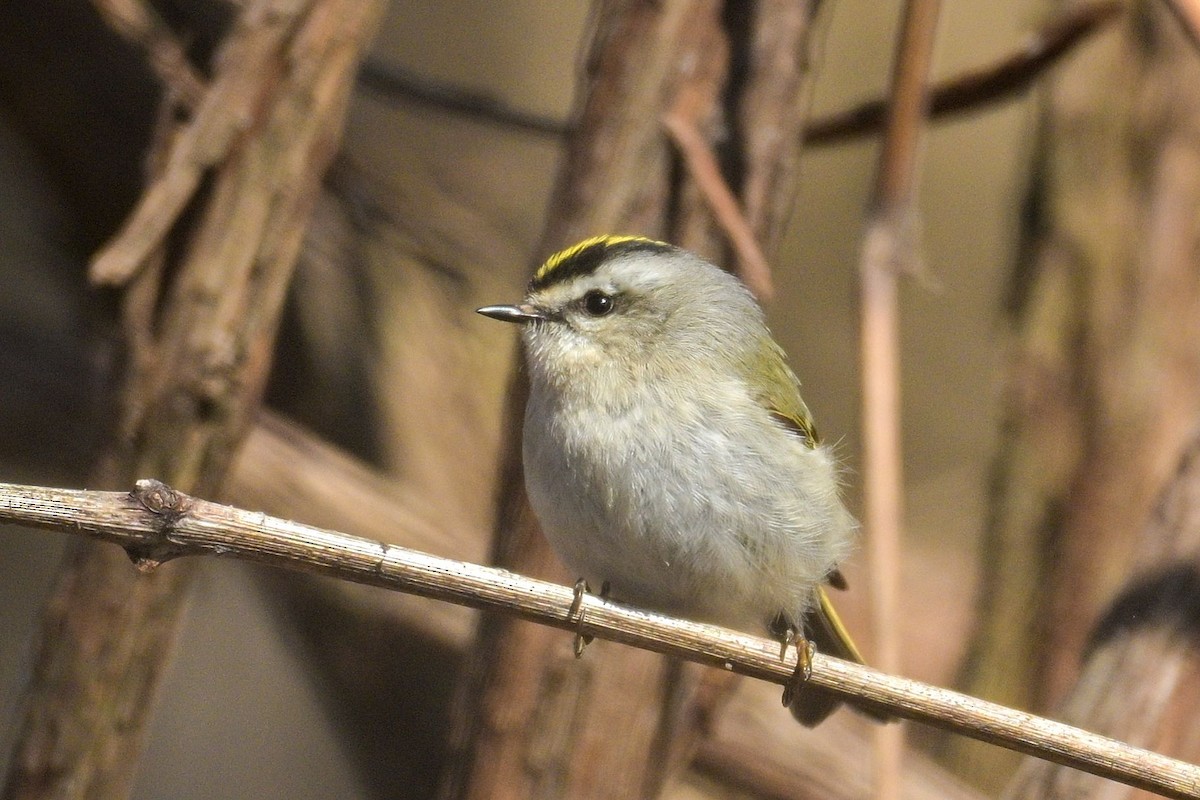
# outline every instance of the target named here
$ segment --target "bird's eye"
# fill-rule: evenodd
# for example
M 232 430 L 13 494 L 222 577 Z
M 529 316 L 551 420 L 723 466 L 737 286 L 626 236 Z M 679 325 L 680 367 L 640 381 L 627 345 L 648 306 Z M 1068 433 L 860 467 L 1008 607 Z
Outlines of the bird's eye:
M 582 306 L 585 312 L 591 316 L 596 317 L 604 316 L 610 313 L 613 309 L 615 305 L 613 296 L 602 291 L 598 290 L 591 290 L 584 295 L 582 299 Z

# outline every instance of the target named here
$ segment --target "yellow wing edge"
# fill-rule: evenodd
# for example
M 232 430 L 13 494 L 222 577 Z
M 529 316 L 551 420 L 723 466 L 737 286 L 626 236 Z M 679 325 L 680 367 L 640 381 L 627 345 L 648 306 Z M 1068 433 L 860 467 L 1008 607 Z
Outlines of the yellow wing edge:
M 824 587 L 818 587 L 819 613 L 818 623 L 824 626 L 827 632 L 836 642 L 836 646 L 842 652 L 830 653 L 861 664 L 866 663 L 835 608 Z

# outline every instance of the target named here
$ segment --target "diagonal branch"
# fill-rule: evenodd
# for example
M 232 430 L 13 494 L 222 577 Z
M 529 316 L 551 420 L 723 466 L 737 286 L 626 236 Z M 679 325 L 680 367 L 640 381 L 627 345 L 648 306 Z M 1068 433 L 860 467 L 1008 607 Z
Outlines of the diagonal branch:
M 127 40 L 144 50 L 149 64 L 164 87 L 174 94 L 177 100 L 190 110 L 200 104 L 208 88 L 206 79 L 191 63 L 182 44 L 150 3 L 139 0 L 93 0 L 94 5 L 113 29 Z
M 1195 46 L 1200 47 L 1200 3 L 1196 0 L 1165 0 L 1167 8 L 1178 20 L 1189 40 Z
M 1053 65 L 1092 35 L 1117 18 L 1126 5 L 1118 0 L 1096 0 L 1065 12 L 1056 17 L 995 63 L 956 75 L 931 87 L 929 115 L 936 118 L 967 112 L 1025 91 Z M 812 121 L 804 130 L 805 145 L 825 145 L 876 132 L 883 127 L 889 102 L 884 98 L 877 98 Z
M 770 301 L 774 295 L 774 288 L 769 265 L 750 224 L 740 207 L 738 200 L 723 177 L 715 154 L 698 126 L 697 117 L 701 112 L 700 99 L 687 86 L 679 94 L 673 107 L 662 116 L 662 126 L 680 152 L 687 167 L 718 224 L 725 233 L 737 256 L 737 274 L 761 302 Z
M 19 524 L 95 538 L 122 546 L 142 570 L 153 570 L 165 560 L 190 555 L 218 555 L 375 586 L 522 617 L 541 624 L 627 644 L 779 684 L 790 681 L 796 664 L 794 651 L 781 660 L 776 642 L 713 626 L 650 613 L 587 595 L 575 614 L 572 588 L 520 576 L 506 570 L 456 561 L 193 498 L 154 480 L 141 480 L 130 493 L 56 489 L 0 484 L 0 523 Z M 1200 768 L 1053 721 L 818 654 L 813 659 L 812 684 L 863 707 L 930 724 L 1174 798 L 1200 798 Z

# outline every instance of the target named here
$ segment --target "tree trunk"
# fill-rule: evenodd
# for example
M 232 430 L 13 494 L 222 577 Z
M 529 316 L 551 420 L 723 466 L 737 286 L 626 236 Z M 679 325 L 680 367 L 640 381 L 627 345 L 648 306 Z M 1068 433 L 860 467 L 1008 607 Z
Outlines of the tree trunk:
M 690 104 L 688 118 L 709 136 L 730 125 L 745 136 L 722 143 L 726 182 L 743 188 L 752 226 L 771 252 L 795 186 L 795 153 L 803 120 L 809 30 L 816 4 L 759 3 L 722 5 L 714 0 L 670 0 L 664 3 L 610 2 L 600 6 L 589 63 L 588 84 L 542 240 L 541 255 L 598 233 L 636 233 L 671 239 L 720 261 L 723 248 L 700 192 L 687 175 L 676 179 L 677 164 L 661 128 L 661 118 L 679 102 Z M 454 743 L 442 797 L 656 797 L 675 770 L 687 763 L 706 710 L 695 705 L 697 673 L 652 655 L 601 642 L 593 643 L 579 661 L 573 657 L 570 637 L 516 620 L 487 617 L 482 623 L 456 703 Z M 520 461 L 520 423 L 527 389 L 518 371 L 509 402 L 509 434 L 494 552 L 495 562 L 523 573 L 570 580 L 539 533 L 524 493 Z M 726 694 L 726 687 L 699 696 L 712 699 Z M 720 701 L 705 700 L 708 710 Z

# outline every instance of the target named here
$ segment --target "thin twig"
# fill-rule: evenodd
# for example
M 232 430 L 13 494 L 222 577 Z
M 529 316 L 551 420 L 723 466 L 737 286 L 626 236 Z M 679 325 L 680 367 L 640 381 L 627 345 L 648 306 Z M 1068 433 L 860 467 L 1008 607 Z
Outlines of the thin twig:
M 717 627 L 646 612 L 588 595 L 576 614 L 573 588 L 527 578 L 506 570 L 447 559 L 194 498 L 151 480 L 142 480 L 132 492 L 101 492 L 0 484 L 0 523 L 22 525 L 85 536 L 123 546 L 142 570 L 153 570 L 172 558 L 193 555 L 216 555 L 336 578 L 518 616 L 545 625 L 646 649 L 783 685 L 792 679 L 796 663 L 794 650 L 781 660 L 777 642 Z M 1200 768 L 1057 722 L 816 653 L 811 678 L 812 684 L 866 708 L 926 723 L 1083 770 L 1170 797 L 1200 800 Z
M 875 648 L 873 658 L 882 670 L 900 672 L 899 597 L 903 501 L 900 419 L 899 334 L 897 287 L 897 269 L 915 261 L 911 241 L 918 170 L 928 106 L 928 88 L 940 9 L 940 0 L 907 0 L 893 68 L 889 113 L 869 213 L 860 266 L 863 430 L 864 522 L 867 535 L 866 550 L 871 578 L 872 619 Z M 901 726 L 887 726 L 876 731 L 875 800 L 895 800 L 900 794 L 900 772 L 904 741 Z
M 818 17 L 832 13 L 834 4 L 815 0 L 755 0 L 752 23 L 735 58 L 745 62 L 747 75 L 734 81 L 742 87 L 736 100 L 726 100 L 734 106 L 727 122 L 741 143 L 739 201 L 759 245 L 767 254 L 778 254 L 782 237 L 796 209 L 796 196 L 801 182 L 802 131 L 810 116 L 812 95 L 818 71 L 815 66 L 826 25 L 818 24 Z
M 662 118 L 664 128 L 682 156 L 690 173 L 718 224 L 725 233 L 737 256 L 737 274 L 760 301 L 767 301 L 773 298 L 774 289 L 769 265 L 736 198 L 723 177 L 715 156 L 697 125 L 696 116 L 699 110 L 698 98 L 684 87 L 673 106 Z
M 541 135 L 561 137 L 570 132 L 571 126 L 568 122 L 513 107 L 497 96 L 436 81 L 394 64 L 386 63 L 377 58 L 368 58 L 361 66 L 358 75 L 358 85 L 386 98 L 400 98 L 476 119 Z
M 117 235 L 93 257 L 88 275 L 95 283 L 123 285 L 144 267 L 151 253 L 161 245 L 198 188 L 205 172 L 226 158 L 240 136 L 256 118 L 271 83 L 263 77 L 274 74 L 277 59 L 309 10 L 302 4 L 287 10 L 248 12 L 223 47 L 223 67 L 195 109 L 192 119 L 181 129 L 159 173 L 152 177 L 137 205 Z
M 1200 49 L 1200 0 L 1165 0 L 1166 5 L 1182 26 L 1190 42 Z
M 863 475 L 865 546 L 869 575 L 873 642 L 872 662 L 886 671 L 900 671 L 899 609 L 899 574 L 903 517 L 902 461 L 900 451 L 899 347 L 896 275 L 887 266 L 895 246 L 886 227 L 873 221 L 867 231 L 863 254 L 860 346 L 862 367 Z M 888 725 L 876 731 L 876 800 L 894 800 L 898 795 L 898 784 L 903 748 L 903 728 Z
M 207 89 L 206 80 L 190 62 L 182 45 L 155 9 L 147 3 L 136 0 L 92 0 L 97 9 L 116 33 L 145 50 L 148 62 L 163 85 L 173 93 L 176 100 L 188 108 L 193 108 L 198 105 Z
M 963 73 L 939 83 L 932 88 L 929 113 L 936 118 L 967 112 L 1025 91 L 1048 69 L 1076 47 L 1118 17 L 1126 6 L 1115 0 L 1099 0 L 1069 10 L 1056 17 L 1039 30 L 1029 35 L 1021 45 L 993 64 Z M 888 104 L 886 99 L 878 98 L 813 121 L 804 130 L 805 145 L 824 145 L 875 132 L 883 126 Z

